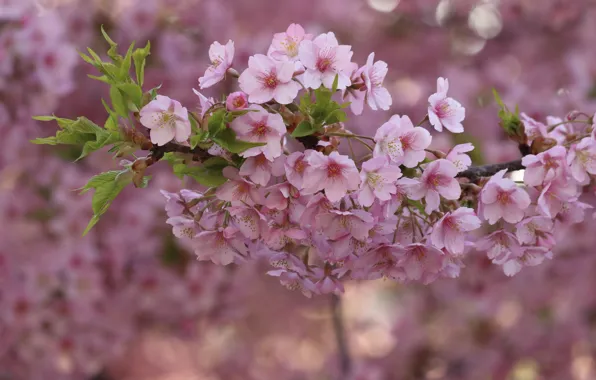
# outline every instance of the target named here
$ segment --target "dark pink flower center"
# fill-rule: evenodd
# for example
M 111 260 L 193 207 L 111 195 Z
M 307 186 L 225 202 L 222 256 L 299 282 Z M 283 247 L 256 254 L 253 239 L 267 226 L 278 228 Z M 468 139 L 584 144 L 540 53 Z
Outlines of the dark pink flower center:
M 274 89 L 278 86 L 279 82 L 276 72 L 272 70 L 268 73 L 262 77 L 261 76 L 260 80 L 264 87 L 270 89 Z
M 239 108 L 241 108 L 245 106 L 246 104 L 244 97 L 240 96 L 239 96 L 235 98 L 232 103 L 233 103 L 234 107 Z
M 317 58 L 316 65 L 317 69 L 321 72 L 325 72 L 332 67 L 335 61 L 335 53 L 333 50 L 327 49 L 323 49 L 319 54 Z
M 253 127 L 252 134 L 259 137 L 263 137 L 266 136 L 269 131 L 268 127 L 263 121 L 253 124 Z
M 444 186 L 447 185 L 449 178 L 445 176 L 438 173 L 430 173 L 426 178 L 426 183 L 427 187 L 432 188 L 436 188 L 440 186 Z
M 294 166 L 294 171 L 298 173 L 298 174 L 302 174 L 306 168 L 307 165 L 302 158 L 297 160 Z
M 328 164 L 327 169 L 327 174 L 328 178 L 334 179 L 342 175 L 342 166 L 335 162 L 332 162 Z
M 497 201 L 502 204 L 507 204 L 511 202 L 511 200 L 509 192 L 503 191 L 499 191 L 499 192 L 497 195 Z
M 450 116 L 453 112 L 453 111 L 450 106 L 446 99 L 442 99 L 435 107 L 435 112 L 439 118 L 446 118 Z

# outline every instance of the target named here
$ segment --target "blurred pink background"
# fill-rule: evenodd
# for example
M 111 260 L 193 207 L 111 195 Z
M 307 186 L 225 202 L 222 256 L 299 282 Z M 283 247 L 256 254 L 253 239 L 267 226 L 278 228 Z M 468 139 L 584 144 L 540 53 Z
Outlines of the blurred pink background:
M 236 69 L 243 70 L 250 55 L 267 51 L 273 33 L 284 31 L 291 22 L 301 23 L 312 34 L 334 30 L 341 43 L 353 45 L 355 62 L 363 63 L 370 51 L 390 65 L 386 84 L 394 99 L 390 113 L 368 111 L 350 121 L 353 129 L 370 134 L 392 114 L 405 114 L 420 121 L 439 75 L 450 79 L 452 95 L 466 107 L 465 134 L 457 139 L 476 143 L 475 162 L 500 162 L 520 157 L 515 144 L 507 141 L 499 126 L 490 89 L 497 88 L 506 102 L 537 118 L 563 117 L 574 108 L 592 115 L 596 109 L 596 2 L 589 0 L 347 0 L 0 0 L 0 256 L 0 379 L 30 380 L 156 380 L 339 379 L 338 361 L 327 297 L 308 299 L 279 286 L 259 263 L 224 268 L 196 262 L 190 253 L 177 246 L 165 221 L 164 200 L 158 189 L 175 190 L 196 185 L 178 181 L 163 163 L 153 168 L 151 185 L 146 189 L 126 189 L 89 236 L 80 236 L 91 215 L 90 196 L 75 192 L 93 175 L 117 166 L 106 151 L 73 164 L 77 149 L 34 146 L 28 140 L 55 133 L 55 126 L 31 121 L 31 115 L 85 116 L 100 123 L 106 117 L 100 99 L 107 98 L 107 88 L 85 76 L 92 72 L 75 52 L 89 46 L 100 52 L 108 50 L 98 30 L 101 24 L 121 46 L 151 40 L 152 52 L 146 72 L 148 88 L 163 83 L 161 92 L 180 101 L 191 110 L 199 107 L 192 90 L 208 64 L 208 46 L 214 41 L 236 41 Z M 351 380 L 429 379 L 564 379 L 583 380 L 596 379 L 594 356 L 596 352 L 596 260 L 594 223 L 589 220 L 560 235 L 555 259 L 509 279 L 482 255 L 470 257 L 460 279 L 438 281 L 430 286 L 403 286 L 387 281 L 347 284 L 344 306 L 349 347 L 355 365 Z M 433 137 L 438 149 L 453 144 L 445 134 Z

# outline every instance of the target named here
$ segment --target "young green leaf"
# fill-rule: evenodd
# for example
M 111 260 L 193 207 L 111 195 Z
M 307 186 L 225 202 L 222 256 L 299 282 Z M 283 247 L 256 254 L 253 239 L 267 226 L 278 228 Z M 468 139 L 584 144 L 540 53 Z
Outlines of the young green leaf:
M 196 166 L 192 166 L 182 163 L 176 163 L 173 167 L 174 173 L 180 177 L 185 175 L 191 177 L 203 186 L 211 187 L 215 187 L 224 183 L 228 180 L 223 176 L 222 172 L 225 167 L 230 165 L 227 161 L 219 157 L 213 157 Z
M 132 182 L 133 173 L 130 170 L 126 169 L 119 171 L 111 171 L 99 174 L 91 178 L 85 186 L 81 189 L 80 193 L 83 194 L 90 190 L 94 190 L 92 201 L 92 207 L 94 215 L 88 225 L 83 234 L 85 235 L 93 228 L 100 218 L 107 210 L 113 201 L 117 196 L 126 186 Z
M 294 130 L 291 135 L 294 137 L 302 137 L 307 136 L 312 134 L 315 130 L 310 122 L 309 122 L 305 120 L 300 123 Z
M 128 107 L 126 101 L 121 92 L 116 86 L 110 86 L 110 96 L 113 107 L 117 114 L 125 118 L 129 116 Z
M 146 63 L 146 59 L 149 54 L 150 56 L 150 42 L 147 42 L 147 45 L 143 48 L 138 48 L 133 52 L 132 57 L 134 63 L 137 81 L 138 85 L 142 87 L 144 82 L 144 70 Z
M 256 143 L 237 140 L 235 132 L 228 128 L 221 131 L 215 136 L 211 136 L 211 139 L 223 148 L 229 152 L 238 154 L 243 152 L 251 148 L 265 145 L 265 143 Z

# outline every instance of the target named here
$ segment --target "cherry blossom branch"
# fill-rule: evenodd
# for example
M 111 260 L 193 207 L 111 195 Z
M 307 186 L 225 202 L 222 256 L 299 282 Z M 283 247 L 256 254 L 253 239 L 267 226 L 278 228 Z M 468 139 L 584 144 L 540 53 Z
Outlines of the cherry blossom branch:
M 526 168 L 522 165 L 521 160 L 516 160 L 508 162 L 496 164 L 492 164 L 479 166 L 473 166 L 464 171 L 457 174 L 457 177 L 462 178 L 468 178 L 471 182 L 475 181 L 481 177 L 489 177 L 495 174 L 504 169 L 505 169 L 509 172 L 523 169 Z
M 346 335 L 341 304 L 341 298 L 335 294 L 331 294 L 331 306 L 332 320 L 338 351 L 340 363 L 341 378 L 343 379 L 347 377 L 351 371 L 352 363 L 347 343 Z

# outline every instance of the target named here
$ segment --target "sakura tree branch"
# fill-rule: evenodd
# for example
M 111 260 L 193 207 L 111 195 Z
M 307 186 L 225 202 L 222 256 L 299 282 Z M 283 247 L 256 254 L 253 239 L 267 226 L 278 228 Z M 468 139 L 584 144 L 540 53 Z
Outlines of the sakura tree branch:
M 471 182 L 475 181 L 481 177 L 489 177 L 504 169 L 505 169 L 509 172 L 523 169 L 526 168 L 522 165 L 521 160 L 509 161 L 511 162 L 478 166 L 473 166 L 468 169 L 457 174 L 457 177 L 462 178 L 468 178 Z
M 350 374 L 352 363 L 347 343 L 343 315 L 341 307 L 341 298 L 335 294 L 331 294 L 331 306 L 332 320 L 337 347 L 339 356 L 341 379 L 345 379 Z

